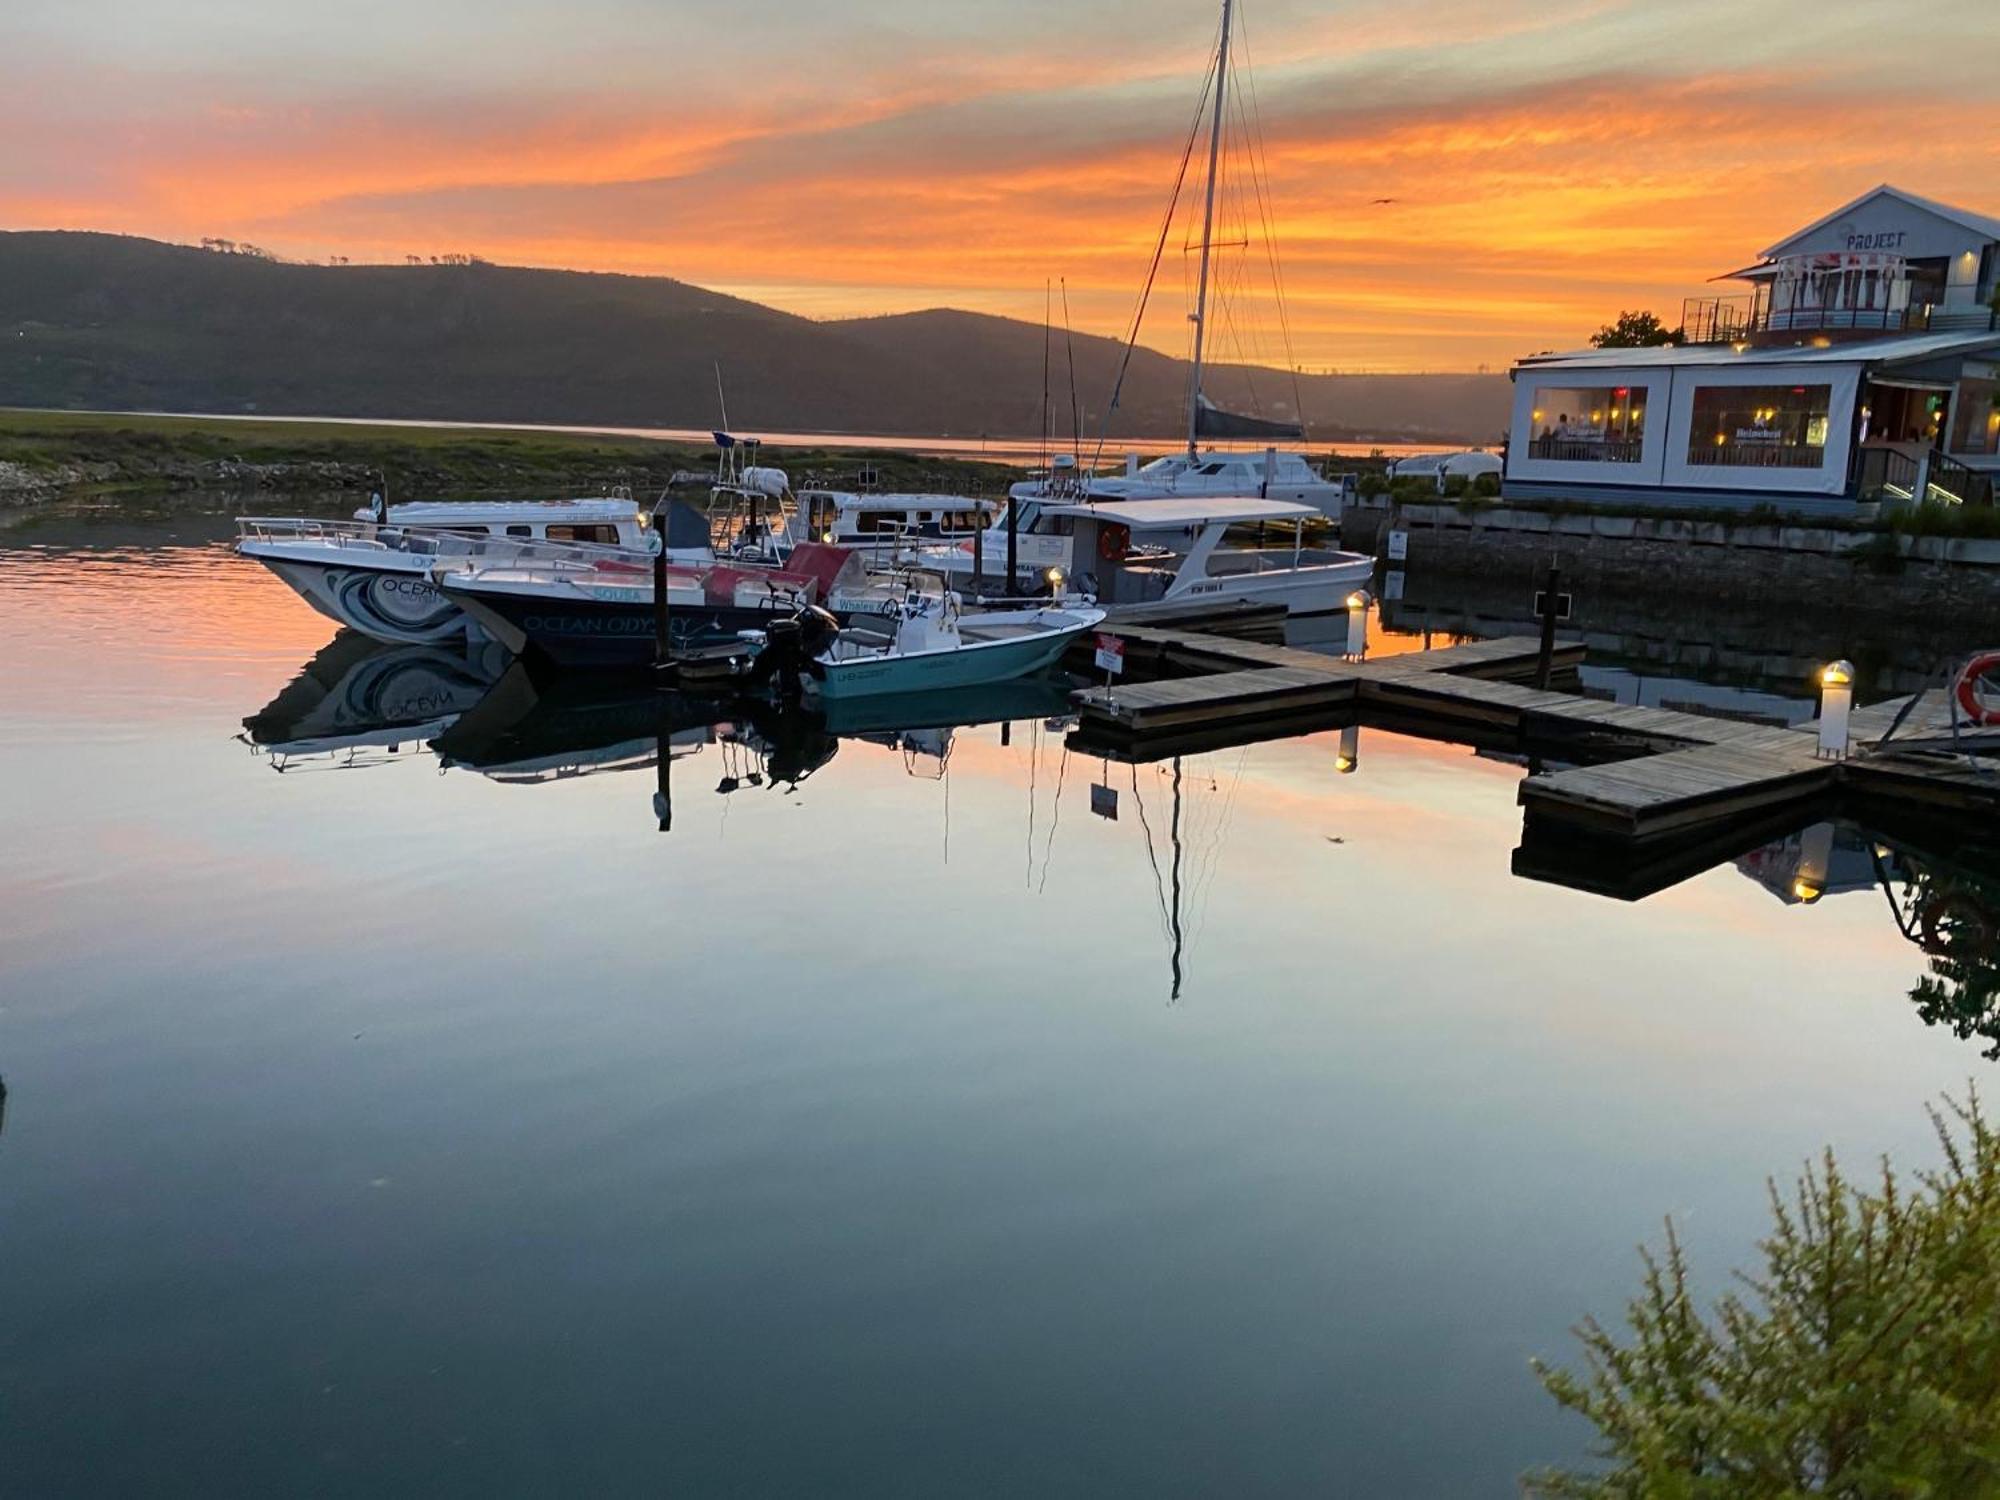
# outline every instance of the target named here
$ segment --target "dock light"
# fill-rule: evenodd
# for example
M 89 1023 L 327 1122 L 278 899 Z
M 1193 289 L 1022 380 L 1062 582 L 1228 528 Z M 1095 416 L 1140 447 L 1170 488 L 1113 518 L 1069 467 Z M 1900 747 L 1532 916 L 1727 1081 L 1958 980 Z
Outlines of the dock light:
M 1851 663 L 1843 660 L 1828 665 L 1820 671 L 1821 699 L 1817 751 L 1821 758 L 1845 759 L 1849 746 L 1849 721 L 1853 697 L 1854 669 Z
M 1350 774 L 1358 770 L 1359 748 L 1359 724 L 1349 724 L 1340 730 L 1339 745 L 1334 766 L 1338 774 Z
M 1793 897 L 1802 904 L 1809 904 L 1819 899 L 1826 889 L 1833 850 L 1834 828 L 1832 822 L 1822 821 L 1806 828 L 1800 836 L 1799 856 L 1792 888 Z
M 1061 567 L 1050 567 L 1045 575 L 1052 592 L 1059 592 L 1064 582 L 1065 576 Z
M 1347 596 L 1348 624 L 1345 656 L 1351 660 L 1362 660 L 1365 656 L 1368 611 L 1373 600 L 1366 589 L 1358 589 Z

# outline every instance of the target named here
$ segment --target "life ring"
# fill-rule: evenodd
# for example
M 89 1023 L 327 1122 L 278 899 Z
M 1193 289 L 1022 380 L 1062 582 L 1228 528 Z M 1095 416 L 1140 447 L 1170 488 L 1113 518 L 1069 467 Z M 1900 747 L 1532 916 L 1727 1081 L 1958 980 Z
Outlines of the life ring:
M 1107 562 L 1118 562 L 1124 560 L 1130 550 L 1130 528 L 1123 523 L 1108 522 L 1101 524 L 1098 532 L 1097 551 L 1100 559 Z
M 1973 655 L 1959 671 L 1953 689 L 1958 708 L 1968 723 L 1983 726 L 2000 725 L 2000 704 L 1989 706 L 1980 689 L 1981 682 L 1988 674 L 2000 669 L 2000 651 L 1989 650 Z

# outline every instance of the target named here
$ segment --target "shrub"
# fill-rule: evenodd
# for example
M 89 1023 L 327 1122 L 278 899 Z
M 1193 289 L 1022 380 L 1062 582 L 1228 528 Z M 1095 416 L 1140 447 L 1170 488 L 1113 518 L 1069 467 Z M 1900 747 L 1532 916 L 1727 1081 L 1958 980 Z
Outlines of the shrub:
M 1591 1318 L 1578 1327 L 1586 1367 L 1581 1375 L 1535 1362 L 1536 1373 L 1556 1400 L 1595 1423 L 1608 1467 L 1596 1472 L 1544 1472 L 1524 1481 L 1529 1494 L 1598 1500 L 1837 1496 L 1968 1496 L 2000 1493 L 2000 1141 L 1972 1094 L 1931 1113 L 1945 1165 L 1904 1185 L 1883 1162 L 1877 1186 L 1859 1187 L 1843 1174 L 1829 1150 L 1787 1197 L 1771 1184 L 1772 1233 L 1761 1245 L 1764 1269 L 1704 1316 L 1691 1301 L 1684 1251 L 1669 1222 L 1663 1256 L 1646 1253 L 1642 1291 L 1626 1311 L 1631 1340 L 1624 1344 Z

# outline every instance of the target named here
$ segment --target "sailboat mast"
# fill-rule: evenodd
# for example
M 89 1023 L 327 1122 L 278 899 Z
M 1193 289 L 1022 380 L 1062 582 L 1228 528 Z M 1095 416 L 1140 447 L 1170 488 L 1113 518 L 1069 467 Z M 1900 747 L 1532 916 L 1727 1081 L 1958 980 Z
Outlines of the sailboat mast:
M 1210 142 L 1196 309 L 1193 318 L 1195 327 L 1188 407 L 1188 454 L 1191 462 L 1198 459 L 1199 416 L 1206 308 L 1209 286 L 1210 258 L 1220 142 L 1223 127 L 1233 0 L 1223 0 L 1221 29 L 1216 65 L 1215 92 Z

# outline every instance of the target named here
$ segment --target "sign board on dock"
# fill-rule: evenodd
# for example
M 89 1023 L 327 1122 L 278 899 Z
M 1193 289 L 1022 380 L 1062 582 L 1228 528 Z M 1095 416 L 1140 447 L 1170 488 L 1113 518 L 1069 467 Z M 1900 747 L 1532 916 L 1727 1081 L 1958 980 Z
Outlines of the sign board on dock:
M 1386 601 L 1401 601 L 1404 596 L 1405 574 L 1401 569 L 1391 569 L 1384 577 L 1382 598 Z
M 1122 673 L 1124 663 L 1125 643 L 1121 638 L 1100 633 L 1095 638 L 1095 664 L 1099 669 L 1112 674 Z
M 1406 530 L 1391 530 L 1388 534 L 1388 544 L 1387 557 L 1390 562 L 1403 562 L 1407 560 L 1409 535 Z
M 1116 788 L 1103 784 L 1092 784 L 1090 791 L 1090 808 L 1093 813 L 1110 820 L 1116 821 L 1118 816 L 1118 794 Z
M 1565 590 L 1554 595 L 1554 609 L 1553 618 L 1559 621 L 1567 621 L 1571 618 L 1573 595 Z M 1549 597 L 1545 590 L 1537 590 L 1533 597 L 1533 614 L 1538 618 L 1549 617 Z

